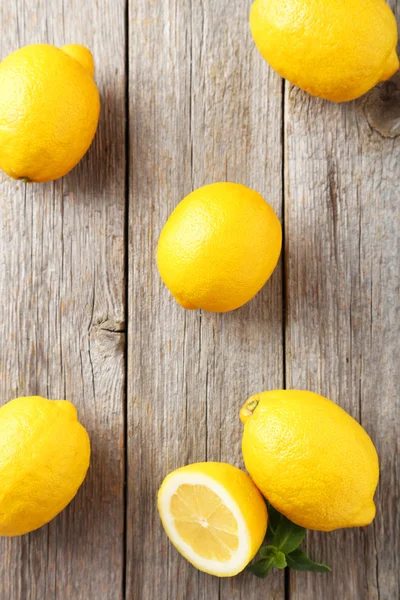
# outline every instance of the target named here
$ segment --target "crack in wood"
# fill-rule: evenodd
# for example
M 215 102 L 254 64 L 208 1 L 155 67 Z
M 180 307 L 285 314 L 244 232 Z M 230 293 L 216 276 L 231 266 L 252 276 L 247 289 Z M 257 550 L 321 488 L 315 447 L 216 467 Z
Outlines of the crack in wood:
M 367 96 L 363 106 L 363 110 L 369 127 L 384 138 L 394 139 L 400 135 L 400 73 L 394 77 L 394 78 L 375 87 Z

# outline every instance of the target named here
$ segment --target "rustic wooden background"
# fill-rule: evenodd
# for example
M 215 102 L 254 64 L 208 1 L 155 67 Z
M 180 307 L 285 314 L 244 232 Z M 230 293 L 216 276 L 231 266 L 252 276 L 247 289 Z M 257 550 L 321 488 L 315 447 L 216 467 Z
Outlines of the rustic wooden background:
M 0 540 L 0 600 L 257 600 L 371 599 L 396 600 L 400 597 L 399 580 L 398 446 L 400 369 L 399 276 L 400 75 L 357 101 L 342 106 L 315 99 L 283 82 L 263 61 L 252 43 L 248 23 L 250 0 L 18 0 L 0 3 L 0 58 L 22 45 L 38 42 L 86 44 L 94 53 L 102 102 L 101 122 L 94 144 L 79 166 L 64 179 L 44 185 L 23 185 L 0 175 L 0 364 L 1 404 L 18 395 L 36 394 L 73 400 L 92 438 L 93 456 L 90 473 L 73 503 L 48 526 L 21 538 Z M 192 461 L 221 459 L 241 466 L 239 408 L 248 396 L 263 389 L 308 388 L 331 397 L 358 419 L 372 437 L 380 454 L 381 472 L 375 523 L 368 528 L 308 535 L 309 553 L 333 566 L 333 574 L 276 573 L 263 582 L 247 574 L 223 581 L 195 571 L 169 544 L 156 514 L 156 490 L 168 471 Z M 171 210 L 191 189 L 218 180 L 238 181 L 257 189 L 273 205 L 285 228 L 284 254 L 272 278 L 255 300 L 236 312 L 222 315 L 184 311 L 174 302 L 160 281 L 154 260 L 158 235 Z M 400 0 L 390 1 L 400 23 Z

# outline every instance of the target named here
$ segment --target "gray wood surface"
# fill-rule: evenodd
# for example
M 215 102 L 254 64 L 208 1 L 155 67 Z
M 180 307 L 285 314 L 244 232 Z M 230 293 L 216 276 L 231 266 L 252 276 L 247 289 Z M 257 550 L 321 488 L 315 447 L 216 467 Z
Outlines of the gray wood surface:
M 124 305 L 125 121 L 125 93 L 124 2 L 116 0 L 111 4 L 73 1 L 40 0 L 0 4 L 0 53 L 2 58 L 20 46 L 38 41 L 59 44 L 79 41 L 93 50 L 102 100 L 101 122 L 94 145 L 78 167 L 61 181 L 44 185 L 23 185 L 0 174 L 0 339 L 1 403 L 20 395 L 41 395 L 52 398 L 68 398 L 77 406 L 80 419 L 89 431 L 92 445 L 91 467 L 83 486 L 70 506 L 48 526 L 21 538 L 0 538 L 0 600 L 35 600 L 118 599 L 123 597 L 124 534 Z
M 400 327 L 399 310 L 400 256 L 399 213 L 400 139 L 397 134 L 400 120 L 400 73 L 389 83 L 383 84 L 358 101 L 342 105 L 337 105 L 317 99 L 287 85 L 285 97 L 285 247 L 287 306 L 286 335 L 286 387 L 314 390 L 335 400 L 363 425 L 376 445 L 380 460 L 381 476 L 376 498 L 377 516 L 372 526 L 330 533 L 312 533 L 308 537 L 310 553 L 333 567 L 333 575 L 291 574 L 290 597 L 296 600 L 312 598 L 336 598 L 393 600 L 400 597 L 399 578 L 400 569 L 399 474 L 399 449 Z M 400 16 L 400 2 L 397 2 L 397 21 Z
M 282 290 L 280 266 L 269 283 L 254 301 L 238 311 L 223 315 L 184 311 L 177 305 L 161 282 L 156 268 L 155 253 L 159 233 L 169 214 L 179 201 L 194 188 L 218 180 L 233 180 L 252 186 L 265 195 L 280 215 L 282 195 L 281 160 L 281 82 L 259 59 L 248 30 L 247 2 L 211 1 L 193 4 L 178 0 L 165 3 L 131 2 L 130 18 L 129 88 L 132 111 L 131 121 L 128 376 L 128 527 L 127 582 L 128 598 L 221 599 L 256 597 L 257 593 L 269 593 L 271 598 L 283 598 L 283 577 L 279 574 L 262 583 L 246 574 L 229 581 L 219 581 L 196 571 L 180 557 L 168 542 L 155 509 L 157 490 L 167 472 L 192 461 L 222 460 L 241 465 L 239 408 L 253 391 L 283 386 Z
M 0 539 L 0 600 L 259 600 L 363 599 L 392 600 L 399 597 L 398 433 L 400 376 L 399 275 L 400 75 L 355 102 L 340 106 L 316 99 L 282 81 L 264 62 L 253 45 L 248 26 L 249 0 L 117 0 L 113 2 L 22 0 L 0 8 L 0 58 L 25 43 L 44 41 L 57 44 L 80 42 L 93 49 L 103 112 L 94 145 L 77 169 L 55 184 L 24 186 L 0 174 L 0 335 L 1 404 L 18 395 L 35 394 L 73 400 L 92 438 L 93 456 L 89 476 L 72 504 L 48 526 L 21 539 Z M 333 566 L 332 575 L 276 573 L 264 581 L 245 575 L 222 581 L 194 570 L 169 544 L 156 513 L 156 492 L 164 476 L 171 470 L 193 461 L 222 460 L 241 466 L 239 409 L 251 393 L 285 386 L 319 391 L 335 400 L 361 422 L 376 444 L 382 465 L 375 521 L 369 528 L 307 535 L 309 554 Z M 257 189 L 273 205 L 284 226 L 285 246 L 278 268 L 259 296 L 240 310 L 223 315 L 185 311 L 176 304 L 160 280 L 154 259 L 159 232 L 175 205 L 194 188 L 218 180 L 238 181 Z M 400 0 L 392 2 L 400 22 Z

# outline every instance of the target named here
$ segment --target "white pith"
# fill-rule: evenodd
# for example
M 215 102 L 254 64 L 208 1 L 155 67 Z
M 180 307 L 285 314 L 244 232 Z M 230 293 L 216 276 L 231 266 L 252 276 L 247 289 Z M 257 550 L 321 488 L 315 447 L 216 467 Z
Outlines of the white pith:
M 250 541 L 247 526 L 238 506 L 232 497 L 221 484 L 209 476 L 199 473 L 177 472 L 165 482 L 159 498 L 159 507 L 161 517 L 166 533 L 176 547 L 194 566 L 204 571 L 222 576 L 229 576 L 240 572 L 248 562 L 250 550 Z M 237 534 L 238 540 L 238 547 L 229 560 L 224 562 L 204 558 L 196 554 L 190 545 L 181 538 L 175 526 L 174 518 L 170 509 L 171 499 L 182 484 L 197 485 L 203 485 L 219 496 L 223 504 L 230 510 L 237 522 L 238 528 Z

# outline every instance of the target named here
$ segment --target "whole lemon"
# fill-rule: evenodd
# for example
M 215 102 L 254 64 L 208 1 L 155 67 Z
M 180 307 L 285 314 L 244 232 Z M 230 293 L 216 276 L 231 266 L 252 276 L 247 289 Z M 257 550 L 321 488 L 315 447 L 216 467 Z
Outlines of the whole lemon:
M 397 27 L 394 15 L 384 0 L 289 0 L 256 0 L 251 8 L 250 22 L 253 38 L 261 54 L 281 76 L 313 95 L 337 102 L 348 101 L 361 96 L 378 83 L 390 78 L 399 68 L 399 61 L 396 53 Z
M 43 182 L 57 179 L 69 172 L 81 159 L 88 149 L 94 137 L 99 119 L 100 105 L 99 93 L 93 78 L 94 68 L 92 56 L 88 49 L 76 44 L 67 46 L 61 49 L 47 44 L 37 44 L 24 47 L 14 52 L 0 63 L 0 168 L 13 178 L 33 182 Z
M 256 192 L 243 185 L 232 183 L 216 183 L 197 189 L 180 202 L 169 218 L 160 235 L 157 254 L 158 267 L 162 279 L 180 305 L 188 309 L 203 309 L 209 311 L 224 312 L 236 309 L 250 300 L 263 286 L 271 275 L 278 261 L 282 243 L 282 235 L 280 223 L 271 206 Z
M 260 393 L 248 399 L 241 411 L 240 416 L 244 424 L 242 448 L 245 465 L 255 484 L 276 509 L 293 522 L 308 529 L 329 531 L 340 528 L 368 525 L 375 517 L 375 507 L 373 498 L 378 482 L 379 472 L 378 457 L 373 443 L 363 428 L 347 413 L 336 404 L 324 397 L 308 391 L 281 390 Z
M 54 401 L 35 396 L 19 398 L 12 400 L 0 408 L 0 536 L 13 536 L 22 535 L 38 528 L 47 523 L 66 507 L 73 498 L 84 479 L 89 466 L 90 454 L 90 444 L 87 432 L 77 419 L 77 411 L 69 401 Z

